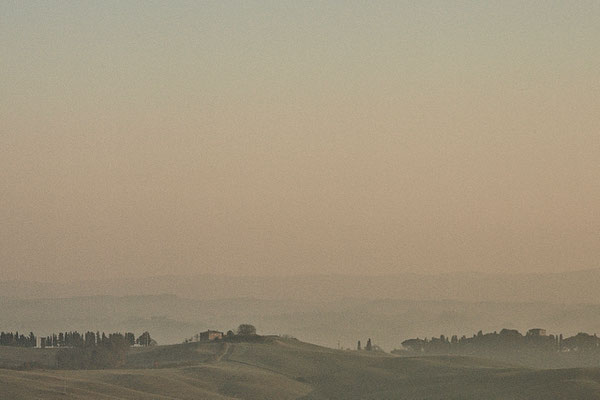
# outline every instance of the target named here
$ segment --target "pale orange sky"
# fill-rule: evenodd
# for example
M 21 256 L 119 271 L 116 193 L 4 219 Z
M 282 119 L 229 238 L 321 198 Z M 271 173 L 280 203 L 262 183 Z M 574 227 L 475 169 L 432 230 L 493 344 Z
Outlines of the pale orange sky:
M 491 271 L 558 271 L 600 267 L 600 3 L 595 1 L 399 2 L 42 2 L 1 2 L 0 7 L 0 226 L 0 279 L 68 280 L 143 274 L 179 274 L 217 272 L 249 274 L 447 272 L 468 270 Z

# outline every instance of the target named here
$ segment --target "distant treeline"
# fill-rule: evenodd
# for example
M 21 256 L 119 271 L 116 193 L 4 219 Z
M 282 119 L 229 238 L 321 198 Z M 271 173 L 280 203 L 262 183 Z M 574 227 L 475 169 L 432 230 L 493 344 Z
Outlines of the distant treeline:
M 499 332 L 485 333 L 481 331 L 471 337 L 463 336 L 459 338 L 455 335 L 450 338 L 444 335 L 427 339 L 413 339 L 405 340 L 402 344 L 405 349 L 415 352 L 438 353 L 467 353 L 471 354 L 483 352 L 508 351 L 563 352 L 600 352 L 600 339 L 595 334 L 579 333 L 575 336 L 564 338 L 562 334 L 558 335 L 546 335 L 545 331 L 540 329 L 532 329 L 524 335 L 514 329 L 503 329 Z
M 74 331 L 68 331 L 53 334 L 40 338 L 39 346 L 42 348 L 51 347 L 80 347 L 93 346 L 110 342 L 111 338 L 115 338 L 118 336 L 122 336 L 125 342 L 130 346 L 136 345 L 147 346 L 156 344 L 148 332 L 144 332 L 140 336 L 136 338 L 133 332 L 126 332 L 125 334 L 117 333 L 110 333 L 108 336 L 104 333 L 89 331 L 84 334 Z M 2 332 L 0 334 L 0 346 L 31 347 L 38 347 L 37 337 L 32 331 L 27 336 L 18 332 Z
M 37 339 L 33 332 L 30 332 L 28 336 L 21 334 L 20 335 L 18 331 L 14 333 L 10 332 L 0 332 L 0 346 L 6 346 L 29 347 L 36 347 Z
M 44 348 L 51 347 L 60 349 L 56 354 L 56 367 L 67 369 L 89 369 L 112 368 L 124 366 L 128 349 L 134 345 L 149 346 L 157 344 L 146 331 L 136 338 L 133 332 L 119 333 L 111 333 L 107 335 L 103 332 L 88 331 L 84 334 L 74 331 L 68 331 L 50 335 L 40 338 L 39 347 Z M 26 336 L 17 332 L 0 332 L 0 346 L 34 347 L 38 346 L 37 339 L 33 332 Z
M 62 347 L 56 356 L 57 364 L 58 368 L 73 369 L 90 369 L 113 368 L 119 367 L 125 364 L 128 349 L 135 344 L 146 346 L 154 344 L 148 332 L 145 332 L 136 339 L 134 334 L 130 332 L 124 334 L 118 333 L 112 333 L 107 336 L 103 333 L 89 331 L 82 335 L 76 332 L 66 332 L 44 338 L 52 344 L 57 343 L 58 347 Z
M 104 332 L 98 332 L 89 331 L 84 334 L 74 331 L 62 332 L 44 337 L 41 338 L 40 342 L 40 347 L 80 347 L 93 346 L 105 343 L 110 342 L 112 337 L 122 336 L 124 340 L 129 346 L 137 345 L 148 346 L 154 344 L 154 342 L 151 338 L 149 333 L 145 332 L 136 339 L 135 335 L 131 332 L 126 332 L 125 334 L 117 333 L 112 333 L 107 336 Z

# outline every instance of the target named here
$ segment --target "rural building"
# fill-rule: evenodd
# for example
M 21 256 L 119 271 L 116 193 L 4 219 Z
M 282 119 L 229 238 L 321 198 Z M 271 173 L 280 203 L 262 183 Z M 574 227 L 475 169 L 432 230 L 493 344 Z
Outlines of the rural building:
M 417 352 L 422 352 L 425 350 L 424 345 L 424 340 L 420 339 L 416 338 L 418 339 L 410 339 L 406 340 L 401 343 L 403 347 L 409 350 Z
M 206 330 L 208 331 L 202 332 L 200 334 L 200 341 L 207 341 L 218 340 L 223 338 L 223 332 L 210 330 Z
M 545 329 L 537 328 L 532 328 L 534 329 L 530 329 L 527 333 L 527 336 L 546 336 L 546 331 Z

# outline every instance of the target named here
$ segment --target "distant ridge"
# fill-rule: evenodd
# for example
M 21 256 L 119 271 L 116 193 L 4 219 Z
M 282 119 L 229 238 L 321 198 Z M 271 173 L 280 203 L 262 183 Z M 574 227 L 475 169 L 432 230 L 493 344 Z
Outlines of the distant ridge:
M 600 304 L 600 268 L 570 272 L 548 273 L 494 273 L 464 272 L 452 274 L 429 274 L 407 273 L 388 275 L 345 275 L 337 274 L 278 276 L 233 276 L 209 274 L 188 276 L 170 275 L 120 279 L 80 281 L 69 283 L 35 282 L 14 280 L 0 282 L 0 296 L 6 298 L 54 298 L 97 295 L 123 296 L 127 295 L 172 294 L 187 298 L 218 299 L 237 297 L 249 297 L 267 299 L 312 299 L 316 301 L 328 301 L 348 298 L 433 300 L 442 299 L 469 301 L 533 302 Z

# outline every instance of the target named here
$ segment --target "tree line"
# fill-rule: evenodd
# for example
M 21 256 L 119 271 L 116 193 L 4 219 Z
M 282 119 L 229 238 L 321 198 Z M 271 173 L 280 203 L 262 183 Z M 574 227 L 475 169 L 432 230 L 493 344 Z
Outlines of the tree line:
M 89 331 L 82 333 L 75 331 L 65 331 L 67 332 L 54 333 L 40 338 L 39 346 L 42 348 L 51 347 L 86 347 L 109 343 L 118 337 L 122 337 L 124 342 L 129 346 L 137 345 L 148 346 L 156 344 L 148 332 L 143 332 L 137 339 L 133 332 L 119 333 L 111 333 L 107 335 L 103 332 L 95 331 L 97 332 Z M 37 341 L 38 337 L 32 332 L 27 335 L 22 334 L 2 331 L 0 334 L 0 346 L 31 347 L 37 347 Z
M 136 338 L 134 334 L 130 332 L 123 333 L 112 333 L 108 335 L 104 333 L 88 331 L 83 335 L 76 332 L 65 332 L 62 336 L 64 345 L 60 346 L 61 334 L 56 335 L 60 349 L 56 355 L 57 367 L 65 369 L 92 369 L 115 368 L 125 366 L 128 349 L 135 344 L 143 346 L 150 346 L 156 343 L 151 337 L 149 333 L 145 332 Z M 54 343 L 55 336 L 51 335 L 52 343 Z
M 5 346 L 28 347 L 36 347 L 37 343 L 37 337 L 31 331 L 28 336 L 19 333 L 18 331 L 14 333 L 10 332 L 5 332 L 1 331 L 0 334 L 0 346 Z
M 83 334 L 76 331 L 69 332 L 62 332 L 42 337 L 40 341 L 40 347 L 80 347 L 93 346 L 110 342 L 113 337 L 122 336 L 125 342 L 130 346 L 136 345 L 147 346 L 155 344 L 155 341 L 151 338 L 149 333 L 145 332 L 136 338 L 133 332 L 126 332 L 125 334 L 117 333 L 111 333 L 107 336 L 104 331 L 103 333 L 98 332 L 88 331 Z
M 523 335 L 519 331 L 511 329 L 503 329 L 499 332 L 485 333 L 481 331 L 471 337 L 453 335 L 449 337 L 442 335 L 428 339 L 409 339 L 402 342 L 404 349 L 415 352 L 438 353 L 470 353 L 504 351 L 563 352 L 600 352 L 600 339 L 595 334 L 579 333 L 574 336 L 564 338 L 562 334 L 556 335 L 547 335 L 542 330 L 534 329 Z

